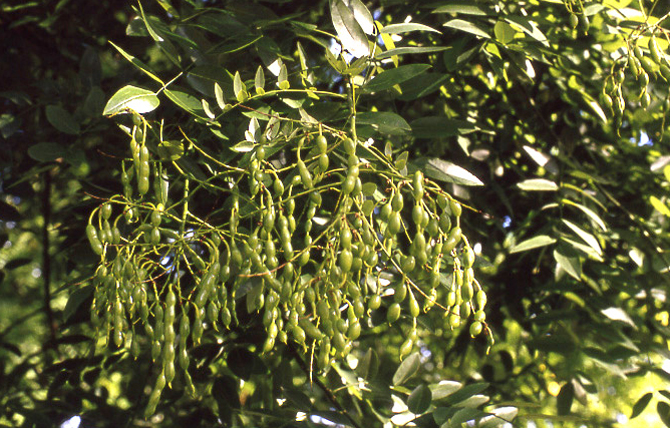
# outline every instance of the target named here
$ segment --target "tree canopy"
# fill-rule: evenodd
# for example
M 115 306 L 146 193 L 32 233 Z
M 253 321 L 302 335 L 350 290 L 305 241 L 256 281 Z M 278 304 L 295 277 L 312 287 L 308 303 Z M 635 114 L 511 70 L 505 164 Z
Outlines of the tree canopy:
M 217 0 L 110 2 L 9 0 L 0 5 L 3 63 L 0 227 L 3 245 L 0 249 L 0 426 L 276 426 L 563 427 L 670 426 L 668 275 L 670 157 L 666 152 L 670 130 L 665 118 L 670 107 L 669 6 L 658 1 L 602 0 L 592 2 L 548 0 L 509 1 Z

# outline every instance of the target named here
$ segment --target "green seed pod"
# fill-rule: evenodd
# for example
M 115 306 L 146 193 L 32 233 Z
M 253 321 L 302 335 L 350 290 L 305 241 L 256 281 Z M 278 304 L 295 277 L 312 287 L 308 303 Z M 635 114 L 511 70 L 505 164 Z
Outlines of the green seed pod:
M 149 177 L 144 175 L 142 175 L 138 177 L 138 191 L 141 195 L 145 195 L 148 191 L 150 186 L 149 185 Z
M 318 161 L 319 168 L 320 168 L 322 172 L 326 172 L 328 170 L 329 164 L 329 158 L 327 154 L 324 153 L 319 156 Z
M 387 320 L 390 325 L 399 319 L 401 314 L 401 307 L 399 303 L 395 302 L 389 308 L 387 314 Z
M 416 265 L 416 261 L 415 257 L 411 255 L 403 256 L 403 257 L 401 261 L 401 268 L 404 273 L 409 273 L 413 271 Z
M 638 76 L 640 71 L 641 65 L 640 61 L 636 57 L 632 56 L 629 56 L 628 61 L 628 65 L 630 70 L 633 75 L 633 76 L 637 77 Z
M 642 95 L 640 99 L 640 105 L 644 108 L 646 109 L 650 104 L 651 100 L 649 93 L 645 91 Z
M 349 327 L 346 334 L 348 339 L 352 341 L 358 339 L 356 338 L 360 337 L 362 327 L 361 326 L 360 322 L 356 320 L 356 321 L 353 322 L 349 324 Z
M 317 341 L 321 340 L 323 337 L 323 333 L 307 319 L 303 319 L 299 321 L 299 325 L 310 338 Z
M 437 203 L 439 207 L 443 210 L 445 210 L 449 203 L 449 201 L 445 195 L 441 193 L 437 195 Z
M 602 93 L 600 95 L 600 101 L 602 105 L 606 108 L 611 111 L 613 108 L 613 103 L 612 98 L 608 94 Z
M 448 233 L 451 229 L 452 224 L 451 219 L 447 211 L 443 211 L 439 219 L 439 226 L 443 233 Z
M 460 308 L 460 313 L 462 320 L 466 319 L 470 316 L 471 312 L 471 308 L 468 302 L 466 301 L 465 301 L 461 303 Z
M 276 176 L 273 182 L 273 186 L 274 196 L 277 197 L 283 195 L 284 191 L 284 186 L 282 180 L 281 180 L 277 177 Z
M 162 352 L 161 342 L 158 340 L 153 340 L 151 346 L 151 352 L 152 360 L 153 362 L 157 362 Z
M 420 313 L 420 307 L 413 293 L 411 291 L 409 294 L 409 303 L 410 315 L 414 318 L 418 317 Z
M 101 214 L 103 218 L 103 219 L 107 220 L 111 217 L 112 211 L 112 207 L 111 203 L 104 203 L 101 207 Z
M 460 242 L 462 237 L 462 231 L 460 227 L 454 227 L 450 232 L 442 250 L 443 253 L 446 254 L 450 253 Z
M 452 214 L 456 217 L 460 217 L 462 212 L 462 207 L 460 203 L 453 199 L 451 199 L 449 203 L 450 210 Z
M 310 189 L 313 188 L 313 182 L 311 174 L 308 170 L 305 164 L 302 160 L 298 160 L 297 165 L 301 180 L 303 184 L 303 185 L 306 189 Z
M 465 268 L 469 268 L 473 266 L 475 259 L 475 254 L 471 247 L 466 245 L 463 249 L 462 259 L 463 261 L 463 265 Z
M 651 56 L 653 60 L 656 64 L 661 65 L 662 63 L 662 54 L 657 41 L 654 35 L 652 33 L 649 43 L 649 48 Z
M 452 290 L 447 293 L 446 304 L 447 307 L 452 307 L 456 304 L 457 298 L 456 292 Z
M 403 197 L 400 191 L 396 192 L 392 199 L 391 204 L 393 211 L 397 213 L 401 211 L 404 205 Z
M 399 212 L 395 211 L 391 214 L 391 215 L 388 222 L 387 229 L 388 233 L 392 236 L 392 235 L 396 235 L 401 229 L 402 225 L 402 221 Z
M 670 66 L 669 68 L 665 63 L 660 65 L 660 71 L 661 75 L 666 81 L 670 82 Z
M 355 153 L 356 147 L 356 142 L 350 138 L 345 138 L 342 143 L 346 153 L 350 155 Z
M 655 66 L 653 61 L 648 57 L 644 57 L 640 59 L 640 60 L 642 67 L 648 74 L 654 75 L 655 73 L 654 68 Z
M 583 14 L 579 15 L 579 21 L 580 25 L 584 32 L 588 32 L 587 31 L 590 25 L 590 22 L 589 17 L 582 13 Z
M 92 224 L 88 224 L 86 228 L 86 234 L 92 249 L 96 254 L 101 255 L 103 251 L 103 247 L 102 243 L 99 238 L 96 228 Z
M 413 348 L 414 344 L 412 339 L 408 337 L 407 337 L 403 343 L 402 344 L 399 350 L 399 358 L 402 362 L 405 356 L 409 355 L 409 354 Z
M 343 182 L 342 187 L 342 192 L 346 195 L 352 193 L 355 187 L 356 183 L 356 177 L 349 174 Z
M 404 282 L 401 282 L 396 285 L 394 289 L 394 301 L 398 303 L 404 301 L 407 295 L 407 288 Z
M 579 19 L 577 15 L 573 13 L 571 13 L 569 17 L 569 25 L 574 29 L 576 29 L 579 23 Z
M 486 315 L 484 311 L 483 310 L 479 310 L 474 313 L 474 320 L 477 321 L 481 322 L 485 321 L 486 317 Z
M 482 332 L 483 328 L 483 324 L 479 321 L 474 321 L 470 326 L 469 332 L 472 337 L 476 337 L 477 336 Z
M 478 308 L 482 311 L 486 305 L 487 301 L 487 297 L 486 293 L 482 290 L 481 289 L 477 291 L 475 300 Z
M 320 153 L 325 153 L 327 150 L 327 140 L 325 136 L 324 135 L 320 135 L 316 137 L 315 142 L 318 149 Z
M 368 309 L 370 310 L 374 310 L 378 309 L 381 305 L 382 300 L 380 295 L 376 294 L 375 294 L 371 296 L 370 297 L 368 301 Z

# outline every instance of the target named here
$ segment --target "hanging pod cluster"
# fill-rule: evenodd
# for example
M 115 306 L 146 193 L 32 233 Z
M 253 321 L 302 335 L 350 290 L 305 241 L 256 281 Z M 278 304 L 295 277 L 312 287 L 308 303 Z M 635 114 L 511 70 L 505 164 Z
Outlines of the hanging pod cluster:
M 473 314 L 470 332 L 474 337 L 484 330 L 486 296 L 474 274 L 475 254 L 461 228 L 462 205 L 418 170 L 407 174 L 406 155 L 393 158 L 371 144 L 362 144 L 338 129 L 304 124 L 277 116 L 270 119 L 252 149 L 236 156 L 234 166 L 209 154 L 207 144 L 183 135 L 190 147 L 183 155 L 189 163 L 161 157 L 161 147 L 166 146 L 161 125 L 134 114 L 134 125 L 127 129 L 132 157 L 124 162 L 121 178 L 123 193 L 112 197 L 92 213 L 87 232 L 92 249 L 102 257 L 94 280 L 96 285 L 92 317 L 101 335 L 116 347 L 126 347 L 135 357 L 148 348 L 159 372 L 145 414 L 152 415 L 164 388 L 176 380 L 195 390 L 189 374 L 189 348 L 200 343 L 207 330 L 222 337 L 253 323 L 261 323 L 267 335 L 256 351 L 271 354 L 279 344 L 292 342 L 308 351 L 318 369 L 327 369 L 333 360 L 347 356 L 362 333 L 381 317 L 389 325 L 401 320 L 409 331 L 399 351 L 400 359 L 411 352 L 418 339 L 417 318 L 432 309 L 449 330 L 461 326 Z M 206 162 L 208 174 L 195 172 L 187 166 Z
M 651 103 L 650 77 L 659 77 L 670 83 L 670 63 L 660 47 L 656 35 L 652 33 L 648 37 L 647 54 L 638 43 L 643 35 L 642 33 L 630 38 L 628 49 L 628 55 L 622 58 L 622 63 L 615 63 L 610 74 L 605 80 L 600 96 L 600 103 L 605 109 L 614 113 L 617 126 L 620 127 L 623 120 L 623 114 L 625 110 L 626 102 L 622 88 L 627 76 L 626 67 L 631 77 L 635 79 L 634 85 L 638 86 L 638 102 L 645 110 Z M 670 93 L 664 101 L 663 108 L 666 113 L 670 109 Z

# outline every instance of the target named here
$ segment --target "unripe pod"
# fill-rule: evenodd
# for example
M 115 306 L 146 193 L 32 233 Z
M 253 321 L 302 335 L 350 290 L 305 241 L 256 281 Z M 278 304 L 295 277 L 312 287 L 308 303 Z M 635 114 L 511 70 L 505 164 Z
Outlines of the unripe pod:
M 654 35 L 652 35 L 649 42 L 649 48 L 653 61 L 657 64 L 662 64 L 661 51 L 659 47 L 658 43 Z
M 103 251 L 103 246 L 98 236 L 97 230 L 95 228 L 92 224 L 88 224 L 86 228 L 86 234 L 92 249 L 96 254 L 101 255 Z
M 324 135 L 320 135 L 316 137 L 315 142 L 318 149 L 320 153 L 325 153 L 327 150 L 327 140 L 325 136 Z
M 474 337 L 478 335 L 482 332 L 483 328 L 483 324 L 479 321 L 474 321 L 471 325 L 469 330 L 472 337 Z
M 401 309 L 400 304 L 396 302 L 391 305 L 388 310 L 387 315 L 387 320 L 390 325 L 399 319 L 401 314 Z
M 400 348 L 399 351 L 399 356 L 400 360 L 401 360 L 410 353 L 412 349 L 414 344 L 412 339 L 408 337 L 403 343 Z

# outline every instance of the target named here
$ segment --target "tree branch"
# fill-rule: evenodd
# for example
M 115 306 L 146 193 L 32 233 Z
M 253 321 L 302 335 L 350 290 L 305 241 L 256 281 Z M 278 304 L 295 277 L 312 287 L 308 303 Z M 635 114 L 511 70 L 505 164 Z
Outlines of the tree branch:
M 312 382 L 316 384 L 324 393 L 329 402 L 333 405 L 333 407 L 348 418 L 354 428 L 362 428 L 360 424 L 350 415 L 338 400 L 330 389 L 317 377 L 313 377 Z M 311 378 L 310 371 L 293 344 L 289 342 L 287 345 L 288 351 L 306 375 Z

